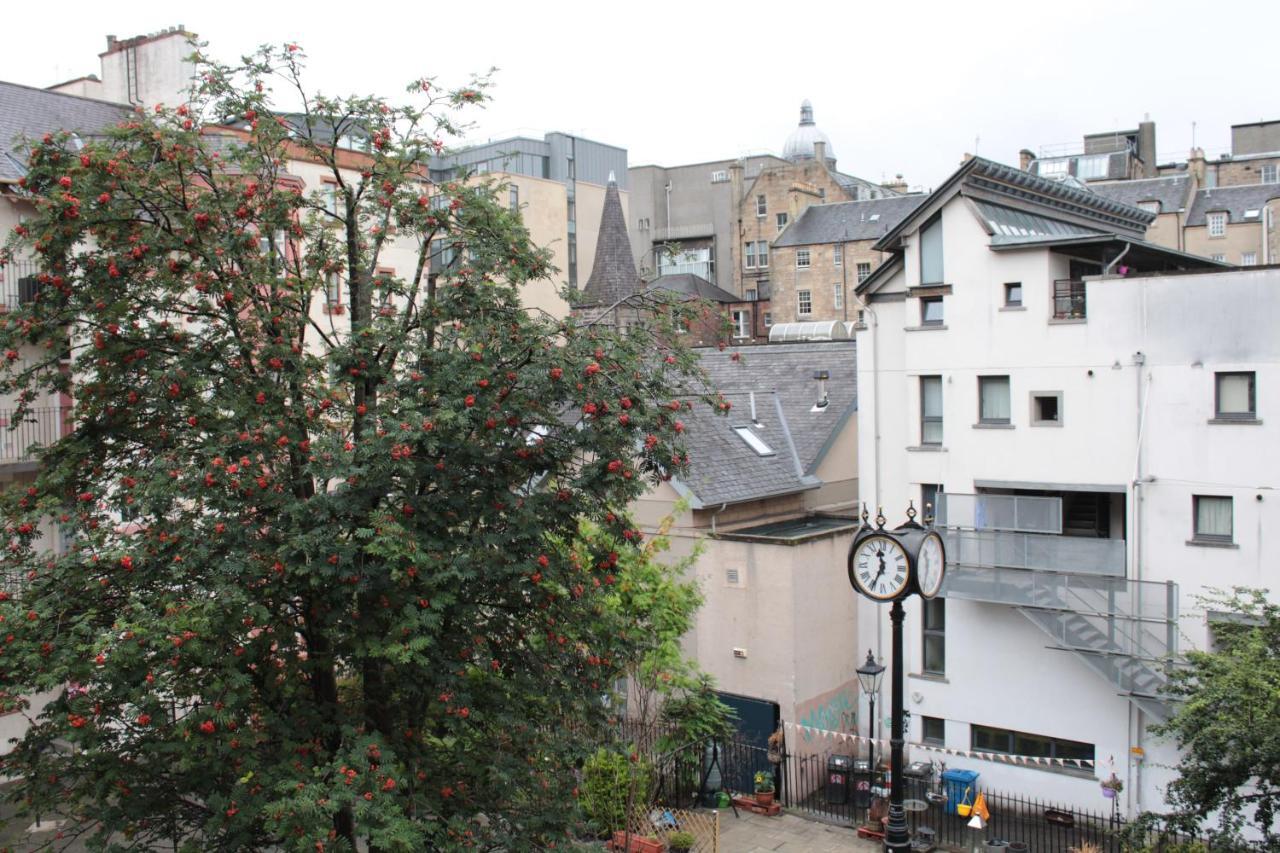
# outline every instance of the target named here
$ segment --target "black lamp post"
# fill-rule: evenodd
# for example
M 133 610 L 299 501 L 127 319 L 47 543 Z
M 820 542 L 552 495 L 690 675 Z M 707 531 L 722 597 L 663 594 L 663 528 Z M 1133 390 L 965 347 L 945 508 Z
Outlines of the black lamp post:
M 866 661 L 856 670 L 862 689 L 869 697 L 869 763 L 870 779 L 874 784 L 875 764 L 875 737 L 874 728 L 876 720 L 875 709 L 875 702 L 880 686 L 885 667 L 875 661 L 872 651 L 869 648 Z

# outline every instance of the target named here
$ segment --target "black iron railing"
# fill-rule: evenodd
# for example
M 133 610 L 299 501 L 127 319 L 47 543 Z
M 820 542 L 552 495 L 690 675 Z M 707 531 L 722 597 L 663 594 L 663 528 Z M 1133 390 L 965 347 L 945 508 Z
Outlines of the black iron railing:
M 0 465 L 34 460 L 34 450 L 54 443 L 69 431 L 71 411 L 70 407 L 29 408 L 21 414 L 15 409 L 0 409 Z
M 1084 282 L 1075 280 L 1055 280 L 1054 285 L 1054 319 L 1086 319 L 1086 291 Z

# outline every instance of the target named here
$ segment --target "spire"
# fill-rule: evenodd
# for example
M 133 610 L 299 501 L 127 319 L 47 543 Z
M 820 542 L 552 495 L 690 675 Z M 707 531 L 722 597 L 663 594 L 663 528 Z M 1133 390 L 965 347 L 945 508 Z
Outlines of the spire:
M 583 289 L 574 301 L 577 306 L 594 305 L 608 306 L 626 297 L 643 291 L 644 285 L 635 266 L 616 180 L 612 172 L 606 193 L 591 275 Z

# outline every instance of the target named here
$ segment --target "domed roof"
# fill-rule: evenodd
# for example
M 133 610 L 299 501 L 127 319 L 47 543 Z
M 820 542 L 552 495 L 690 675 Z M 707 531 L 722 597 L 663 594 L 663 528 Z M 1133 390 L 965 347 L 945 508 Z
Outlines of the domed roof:
M 818 142 L 825 143 L 827 161 L 834 161 L 835 155 L 827 135 L 815 125 L 813 117 L 813 107 L 808 99 L 802 101 L 799 126 L 788 136 L 783 149 L 783 157 L 791 161 L 814 159 L 814 145 Z

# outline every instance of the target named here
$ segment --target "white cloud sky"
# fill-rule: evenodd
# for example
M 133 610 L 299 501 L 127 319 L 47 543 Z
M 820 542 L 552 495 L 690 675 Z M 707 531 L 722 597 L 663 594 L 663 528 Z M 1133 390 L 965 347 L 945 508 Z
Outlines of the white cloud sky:
M 498 66 L 495 100 L 478 119 L 474 140 L 562 130 L 628 148 L 630 162 L 673 165 L 781 149 L 804 97 L 813 101 L 818 125 L 830 136 L 841 169 L 876 181 L 901 172 L 912 185 L 934 186 L 970 151 L 1016 165 L 1019 148 L 1078 142 L 1083 133 L 1135 127 L 1148 112 L 1157 123 L 1157 145 L 1162 161 L 1185 157 L 1197 122 L 1196 142 L 1212 156 L 1230 149 L 1230 124 L 1280 118 L 1275 59 L 1280 2 L 1086 0 L 1048 4 L 1023 2 L 708 2 L 571 3 L 558 1 L 334 4 L 214 2 L 193 5 L 132 0 L 128 3 L 14 3 L 7 11 L 0 79 L 40 86 L 94 72 L 108 32 L 122 38 L 182 24 L 209 42 L 211 52 L 226 60 L 262 42 L 298 41 L 310 55 L 310 83 L 325 92 L 398 95 L 408 81 L 427 74 L 462 83 L 471 72 Z

